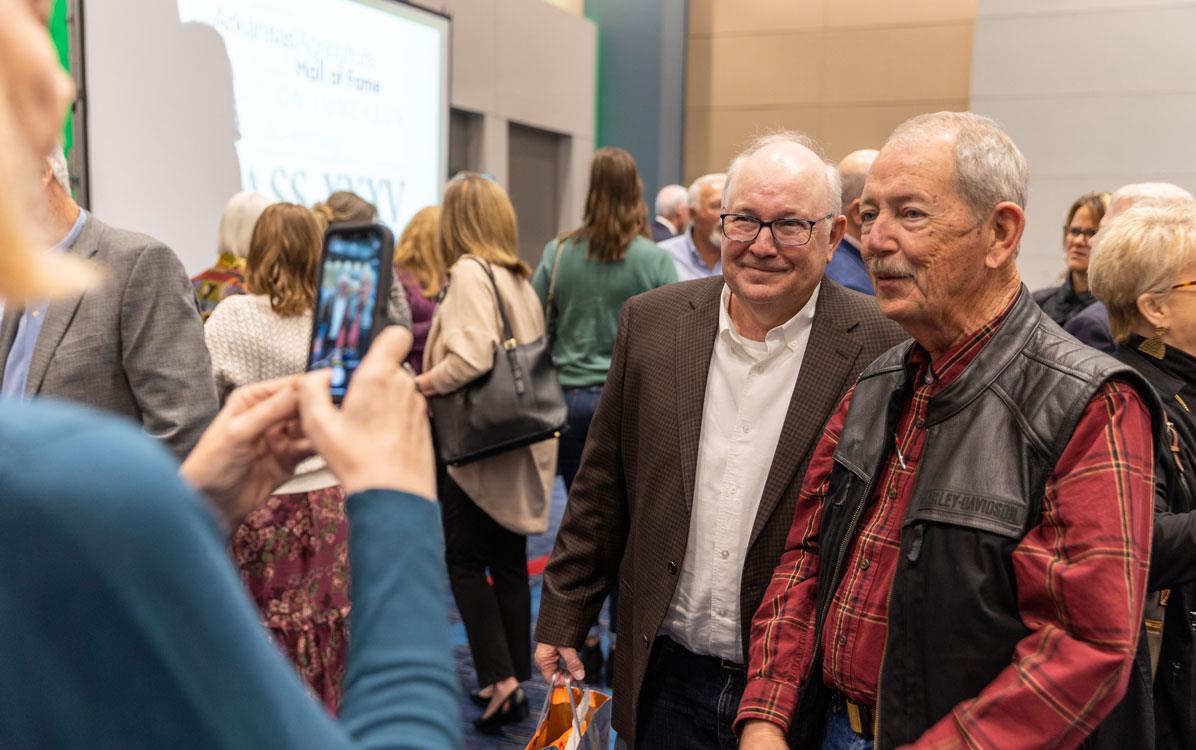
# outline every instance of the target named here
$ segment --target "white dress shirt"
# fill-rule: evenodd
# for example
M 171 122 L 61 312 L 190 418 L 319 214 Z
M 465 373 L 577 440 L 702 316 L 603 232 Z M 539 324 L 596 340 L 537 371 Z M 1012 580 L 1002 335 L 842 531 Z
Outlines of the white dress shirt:
M 720 307 L 719 328 L 708 371 L 687 547 L 676 589 L 660 631 L 691 652 L 744 663 L 741 642 L 740 592 L 742 571 L 751 531 L 806 349 L 820 287 L 815 289 L 806 305 L 792 319 L 768 332 L 763 343 L 746 339 L 735 329 L 728 312 L 730 290 L 724 285 Z

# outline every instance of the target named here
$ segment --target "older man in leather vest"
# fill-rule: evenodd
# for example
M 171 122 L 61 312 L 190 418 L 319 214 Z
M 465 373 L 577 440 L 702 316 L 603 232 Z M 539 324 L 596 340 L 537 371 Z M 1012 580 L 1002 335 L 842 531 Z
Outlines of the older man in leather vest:
M 915 117 L 893 132 L 871 169 L 862 200 L 863 251 L 883 314 L 901 324 L 914 340 L 890 350 L 866 369 L 829 422 L 805 476 L 785 552 L 753 621 L 748 679 L 736 723 L 743 748 L 1075 748 L 1097 729 L 1109 747 L 1145 747 L 1138 712 L 1117 707 L 1118 720 L 1105 721 L 1134 681 L 1150 547 L 1155 403 L 1146 384 L 1118 362 L 1075 342 L 1040 312 L 1019 278 L 1014 259 L 1023 230 L 1028 171 L 1020 151 L 992 120 L 968 113 L 940 113 Z

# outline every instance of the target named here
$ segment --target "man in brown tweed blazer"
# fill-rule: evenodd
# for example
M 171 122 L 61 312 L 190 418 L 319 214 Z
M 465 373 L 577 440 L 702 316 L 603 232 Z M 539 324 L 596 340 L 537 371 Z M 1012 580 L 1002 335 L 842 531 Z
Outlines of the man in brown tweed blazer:
M 722 277 L 670 285 L 632 298 L 623 308 L 610 369 L 544 580 L 538 625 L 536 661 L 546 679 L 552 679 L 561 658 L 576 679 L 584 673 L 576 654 L 612 585 L 620 586 L 613 725 L 629 746 L 655 749 L 736 747 L 732 724 L 744 681 L 743 664 L 751 621 L 782 550 L 805 466 L 833 407 L 866 365 L 906 335 L 880 314 L 874 301 L 824 278 L 823 271 L 843 233 L 837 172 L 816 154 L 806 137 L 786 132 L 758 140 L 731 164 L 723 197 Z

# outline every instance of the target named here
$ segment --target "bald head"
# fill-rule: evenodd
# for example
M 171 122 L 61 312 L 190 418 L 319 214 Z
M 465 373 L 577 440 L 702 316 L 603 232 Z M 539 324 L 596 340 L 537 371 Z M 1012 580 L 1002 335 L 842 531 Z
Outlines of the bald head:
M 815 197 L 819 206 L 826 206 L 825 212 L 838 216 L 841 210 L 840 195 L 841 189 L 838 171 L 824 160 L 814 142 L 805 135 L 790 130 L 758 138 L 734 159 L 729 167 L 723 193 L 723 206 L 731 206 L 736 181 L 749 174 L 755 179 L 767 174 L 771 181 L 784 185 L 784 189 Z
M 861 196 L 869 169 L 879 152 L 874 149 L 860 149 L 849 154 L 840 161 L 837 167 L 841 183 L 841 204 L 847 220 L 846 233 L 858 242 L 860 237 L 860 224 L 858 218 L 858 203 Z

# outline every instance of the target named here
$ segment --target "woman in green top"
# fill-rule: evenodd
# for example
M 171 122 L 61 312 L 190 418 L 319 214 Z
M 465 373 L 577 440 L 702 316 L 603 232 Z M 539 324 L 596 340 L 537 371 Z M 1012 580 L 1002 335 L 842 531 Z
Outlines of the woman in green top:
M 669 255 L 650 240 L 642 183 L 632 156 L 622 148 L 606 147 L 598 150 L 592 159 L 590 181 L 582 226 L 548 243 L 531 282 L 545 305 L 546 328 L 554 336 L 553 359 L 568 404 L 568 427 L 559 440 L 557 467 L 568 491 L 576 475 L 587 434 L 610 365 L 620 309 L 629 297 L 677 281 L 676 268 Z M 589 640 L 582 656 L 593 655 L 588 668 L 601 663 L 601 652 L 596 649 L 596 639 Z M 615 619 L 615 601 L 612 595 L 611 624 Z M 596 676 L 600 669 L 587 668 L 587 675 Z

